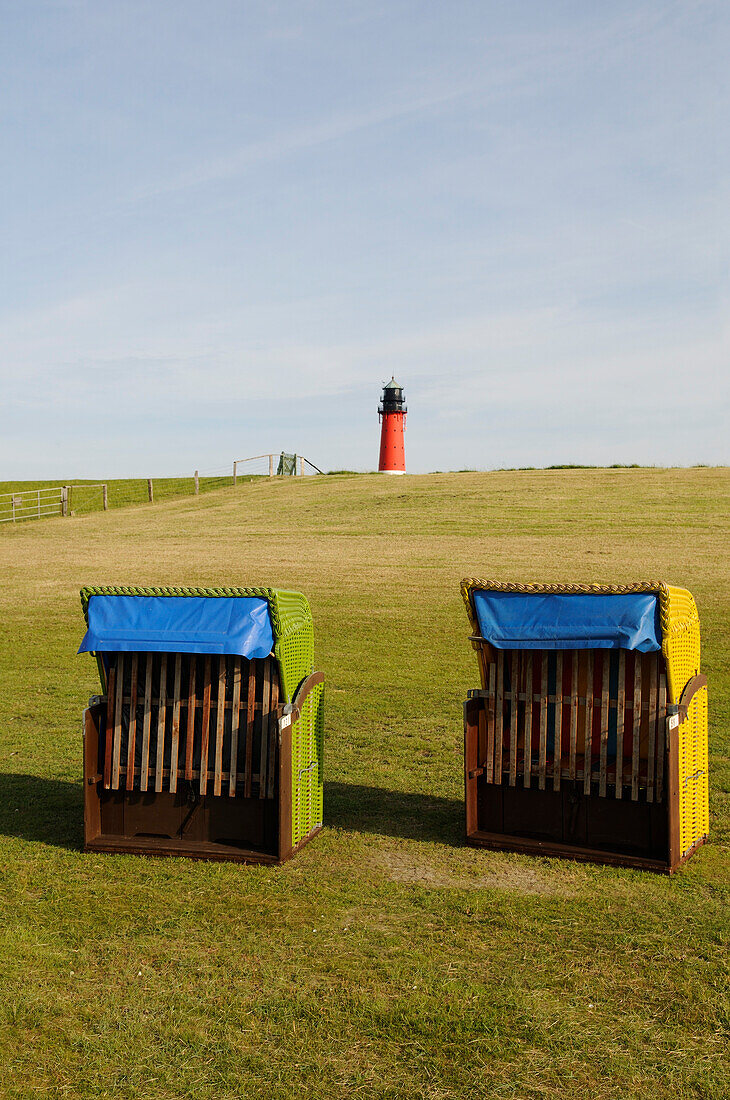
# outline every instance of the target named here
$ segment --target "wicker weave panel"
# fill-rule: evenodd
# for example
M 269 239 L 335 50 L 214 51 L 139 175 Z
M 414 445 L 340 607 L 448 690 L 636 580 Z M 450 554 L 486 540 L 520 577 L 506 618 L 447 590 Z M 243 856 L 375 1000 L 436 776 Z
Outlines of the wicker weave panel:
M 682 856 L 699 841 L 709 834 L 708 735 L 708 693 L 705 687 L 692 698 L 687 719 L 679 728 L 680 834 L 680 847 Z
M 293 790 L 293 844 L 297 844 L 323 823 L 323 808 L 324 685 L 319 683 L 310 693 L 302 709 L 301 717 L 294 727 L 292 748 Z

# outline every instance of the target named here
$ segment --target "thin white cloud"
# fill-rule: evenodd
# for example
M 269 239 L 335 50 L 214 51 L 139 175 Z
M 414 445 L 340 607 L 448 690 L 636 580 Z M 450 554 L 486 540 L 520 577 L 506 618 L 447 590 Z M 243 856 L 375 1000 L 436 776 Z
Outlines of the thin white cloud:
M 357 112 L 337 114 L 317 122 L 279 133 L 269 138 L 253 142 L 235 152 L 196 166 L 177 175 L 145 185 L 128 197 L 132 203 L 175 193 L 234 178 L 254 167 L 279 160 L 299 152 L 334 142 L 367 129 L 408 117 L 457 100 L 475 90 L 473 82 L 437 93 Z

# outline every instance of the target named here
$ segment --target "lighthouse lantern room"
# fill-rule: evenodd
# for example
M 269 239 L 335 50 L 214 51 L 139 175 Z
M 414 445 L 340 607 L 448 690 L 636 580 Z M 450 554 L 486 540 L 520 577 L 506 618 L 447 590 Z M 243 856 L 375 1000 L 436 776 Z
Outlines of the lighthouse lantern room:
M 402 387 L 392 378 L 384 387 L 380 404 L 378 408 L 379 416 L 382 420 L 379 466 L 379 472 L 394 474 L 405 474 L 405 458 L 404 435 L 407 409 Z

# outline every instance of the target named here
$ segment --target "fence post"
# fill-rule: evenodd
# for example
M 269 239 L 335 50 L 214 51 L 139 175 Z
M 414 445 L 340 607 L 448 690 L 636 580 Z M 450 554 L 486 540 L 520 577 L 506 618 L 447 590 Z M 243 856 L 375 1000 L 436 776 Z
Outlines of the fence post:
M 153 491 L 153 483 L 152 479 L 148 479 L 147 483 L 148 489 L 148 499 L 150 503 L 153 503 L 154 498 Z
M 102 484 L 103 509 L 104 511 L 108 510 L 108 487 L 106 483 Z
M 237 482 L 237 461 L 233 461 L 233 486 L 236 486 Z
M 67 516 L 67 489 L 63 485 L 60 489 L 60 513 L 62 517 Z
M 41 516 L 41 499 L 40 488 L 37 492 L 37 512 L 39 519 Z
M 199 474 L 198 470 L 195 470 L 194 475 L 194 491 L 195 495 L 199 495 Z
M 269 476 L 270 478 L 274 476 L 274 465 L 273 467 L 274 459 L 274 455 L 269 453 Z
M 13 493 L 11 500 L 12 508 L 12 521 L 16 523 L 16 498 Z
M 299 476 L 303 476 L 303 461 L 304 461 L 302 456 L 299 456 Z

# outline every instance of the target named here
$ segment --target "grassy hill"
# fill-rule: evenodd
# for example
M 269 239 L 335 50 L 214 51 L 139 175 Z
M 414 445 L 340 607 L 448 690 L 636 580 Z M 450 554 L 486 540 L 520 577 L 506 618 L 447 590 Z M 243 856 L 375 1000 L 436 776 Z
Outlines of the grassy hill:
M 727 469 L 655 470 L 613 469 L 265 480 L 157 505 L 0 529 L 0 940 L 0 1097 L 286 1097 L 563 1098 L 726 1098 L 730 1095 L 728 961 L 730 882 L 730 705 L 727 528 L 730 476 Z M 467 573 L 500 579 L 612 581 L 659 578 L 691 588 L 700 610 L 711 710 L 711 842 L 676 878 L 468 849 L 463 843 L 461 702 L 479 679 L 458 582 Z M 97 684 L 93 659 L 74 655 L 84 629 L 77 591 L 83 583 L 190 584 L 267 584 L 304 590 L 314 614 L 319 665 L 327 674 L 325 831 L 291 863 L 279 869 L 82 854 L 81 711 Z

